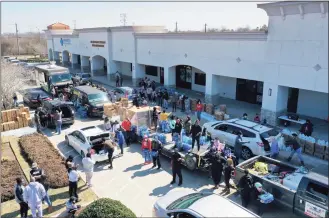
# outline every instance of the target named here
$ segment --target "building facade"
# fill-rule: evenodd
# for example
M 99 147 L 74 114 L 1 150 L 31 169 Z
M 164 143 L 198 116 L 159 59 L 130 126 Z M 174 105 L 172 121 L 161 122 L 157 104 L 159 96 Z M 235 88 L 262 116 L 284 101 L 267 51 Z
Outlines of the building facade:
M 135 81 L 146 76 L 166 86 L 174 86 L 204 92 L 207 102 L 215 101 L 220 97 L 224 97 L 261 105 L 262 118 L 266 118 L 270 124 L 275 124 L 278 116 L 287 111 L 326 120 L 328 119 L 328 2 L 277 2 L 273 3 L 259 4 L 258 8 L 265 10 L 269 16 L 268 31 L 264 32 L 179 33 L 171 33 L 161 26 L 137 26 L 90 28 L 74 30 L 53 28 L 46 30 L 49 59 L 86 71 L 90 71 L 93 76 L 104 76 L 110 81 L 113 77 L 117 71 Z

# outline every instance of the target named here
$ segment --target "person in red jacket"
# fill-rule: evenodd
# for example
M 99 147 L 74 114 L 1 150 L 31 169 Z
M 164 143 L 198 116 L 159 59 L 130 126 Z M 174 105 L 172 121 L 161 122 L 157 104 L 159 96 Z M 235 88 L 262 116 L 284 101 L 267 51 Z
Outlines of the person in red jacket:
M 203 104 L 202 106 L 200 98 L 197 102 L 196 109 L 197 114 L 197 118 L 200 122 L 201 120 L 201 113 L 203 110 Z
M 144 138 L 142 142 L 142 149 L 144 156 L 145 161 L 144 164 L 148 164 L 151 163 L 151 156 L 152 144 L 150 139 L 145 135 L 144 134 Z
M 123 131 L 124 129 L 123 133 L 127 147 L 129 147 L 130 143 L 131 135 L 131 123 L 129 119 L 130 118 L 128 118 L 124 120 L 121 124 Z

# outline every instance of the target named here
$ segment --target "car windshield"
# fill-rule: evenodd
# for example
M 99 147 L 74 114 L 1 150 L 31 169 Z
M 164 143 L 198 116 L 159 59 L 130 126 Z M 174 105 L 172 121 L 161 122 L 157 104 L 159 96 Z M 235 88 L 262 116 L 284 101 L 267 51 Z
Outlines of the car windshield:
M 36 99 L 38 96 L 40 94 L 41 99 L 42 98 L 46 98 L 49 97 L 46 93 L 31 93 L 33 94 L 31 94 L 33 99 Z
M 264 139 L 271 137 L 272 136 L 276 136 L 280 133 L 276 130 L 274 129 L 271 129 L 271 130 L 264 132 L 260 134 L 263 138 L 266 138 Z
M 52 75 L 51 77 L 51 81 L 54 83 L 64 82 L 72 80 L 71 79 L 71 74 L 67 73 L 68 74 L 60 74 Z
M 88 99 L 90 103 L 97 102 L 105 102 L 109 101 L 109 100 L 108 96 L 104 93 L 99 93 L 97 94 L 92 94 L 88 95 Z
M 182 209 L 186 209 L 192 205 L 194 203 L 200 199 L 205 197 L 211 195 L 211 193 L 194 193 L 185 196 L 178 199 L 172 203 L 166 208 L 167 210 Z
M 80 77 L 85 78 L 90 78 L 91 77 L 90 74 L 82 74 L 82 76 Z

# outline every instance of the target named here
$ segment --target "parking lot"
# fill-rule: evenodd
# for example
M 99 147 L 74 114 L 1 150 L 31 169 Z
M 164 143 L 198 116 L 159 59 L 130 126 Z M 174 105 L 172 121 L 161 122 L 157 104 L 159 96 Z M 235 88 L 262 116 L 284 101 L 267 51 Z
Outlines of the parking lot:
M 133 210 L 137 216 L 146 217 L 152 216 L 152 209 L 153 205 L 157 199 L 172 190 L 186 189 L 198 191 L 206 191 L 214 192 L 211 178 L 209 178 L 207 173 L 199 172 L 193 172 L 183 169 L 183 184 L 181 188 L 176 185 L 171 186 L 170 183 L 172 178 L 169 159 L 165 157 L 161 157 L 162 166 L 162 170 L 150 169 L 152 165 L 143 165 L 144 160 L 141 153 L 141 148 L 139 144 L 134 144 L 129 147 L 124 149 L 124 155 L 115 159 L 113 163 L 114 169 L 108 170 L 108 163 L 100 163 L 96 164 L 93 180 L 93 186 L 92 188 L 99 197 L 108 197 L 114 199 L 119 200 Z M 72 155 L 75 162 L 81 165 L 81 157 L 73 148 L 66 145 L 64 141 L 66 131 L 72 131 L 81 128 L 94 125 L 102 125 L 103 121 L 94 119 L 86 119 L 82 120 L 78 119 L 71 127 L 65 127 L 61 135 L 54 135 L 54 130 L 49 129 L 45 129 L 44 132 L 52 142 L 60 151 L 64 156 Z M 293 216 L 291 212 L 273 207 L 269 207 L 263 216 Z M 240 204 L 240 197 L 232 190 L 230 195 L 226 197 Z M 224 186 L 223 180 L 221 186 L 216 192 L 220 194 Z M 85 180 L 83 172 L 79 171 L 83 180 Z M 249 209 L 255 210 L 252 205 Z

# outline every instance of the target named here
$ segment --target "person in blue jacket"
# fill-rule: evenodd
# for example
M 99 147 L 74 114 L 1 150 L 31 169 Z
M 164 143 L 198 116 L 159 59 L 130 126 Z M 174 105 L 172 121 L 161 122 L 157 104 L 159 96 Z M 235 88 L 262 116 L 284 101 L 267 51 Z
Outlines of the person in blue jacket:
M 121 154 L 123 154 L 123 150 L 124 138 L 122 131 L 121 132 L 120 127 L 116 132 L 116 136 L 118 144 L 121 150 Z

